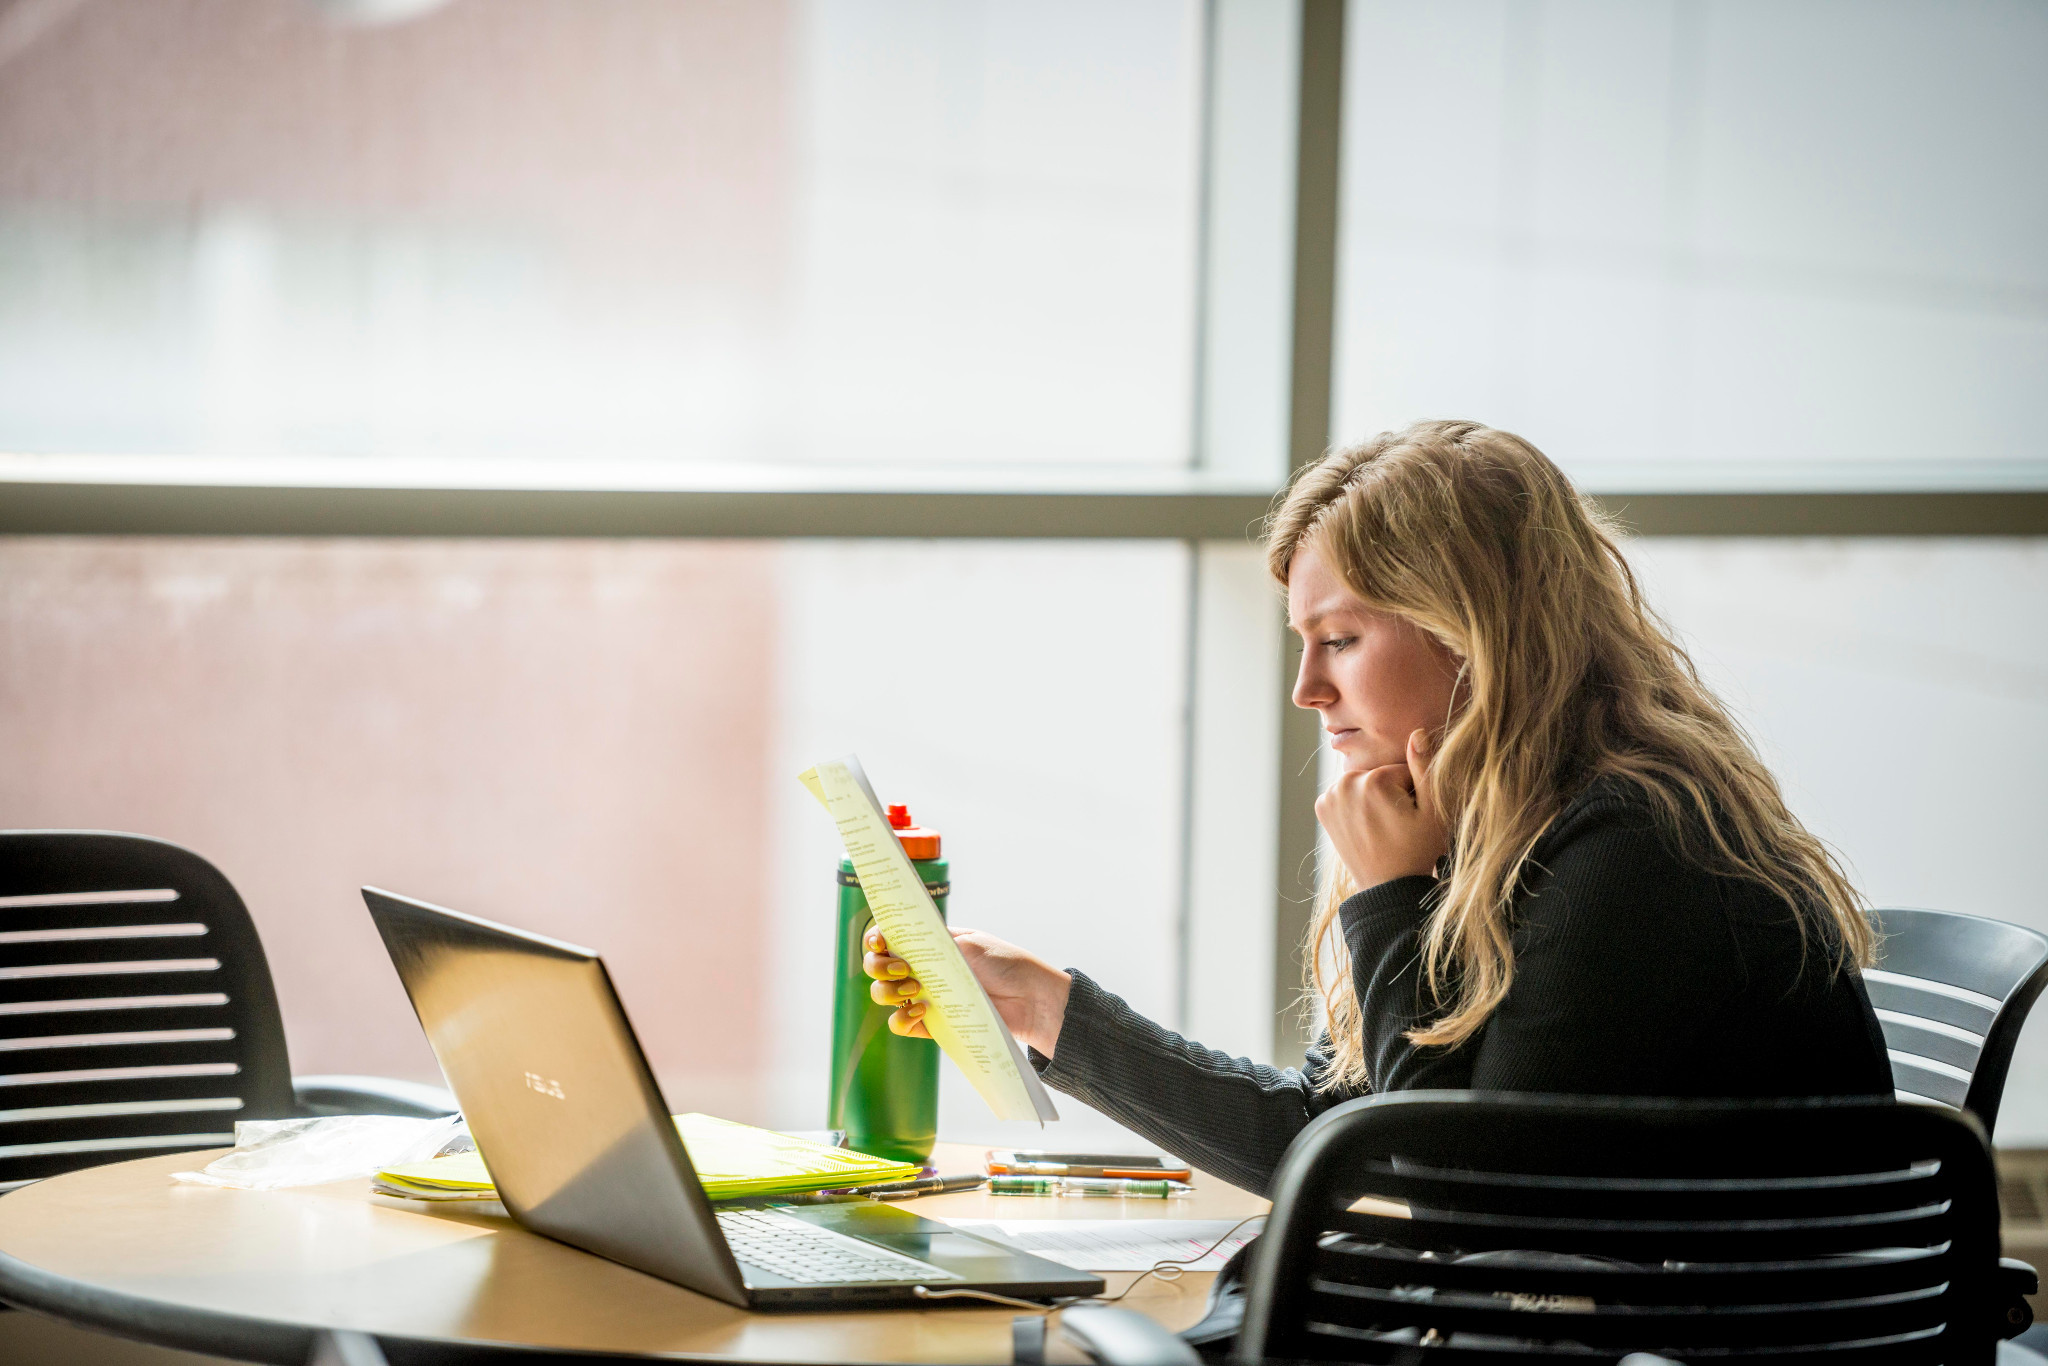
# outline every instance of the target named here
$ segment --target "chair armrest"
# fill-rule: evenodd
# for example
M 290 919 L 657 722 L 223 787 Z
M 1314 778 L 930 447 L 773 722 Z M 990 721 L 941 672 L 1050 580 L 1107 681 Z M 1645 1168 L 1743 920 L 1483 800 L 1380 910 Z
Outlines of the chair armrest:
M 1102 1366 L 1199 1366 L 1202 1360 L 1191 1346 L 1158 1323 L 1134 1311 L 1117 1307 L 1081 1304 L 1068 1307 L 1060 1313 L 1060 1328 Z
M 2032 1265 L 2021 1259 L 2001 1258 L 1997 1279 L 1997 1300 L 2000 1317 L 1999 1334 L 2002 1339 L 2011 1339 L 2026 1331 L 2033 1324 L 2034 1316 L 2028 1298 L 2039 1291 L 2039 1277 Z
M 450 1092 L 440 1087 L 388 1078 L 345 1075 L 295 1076 L 293 1086 L 297 1112 L 304 1117 L 340 1115 L 390 1115 L 426 1118 L 455 1114 L 459 1108 Z
M 312 1351 L 306 1366 L 387 1366 L 386 1360 L 374 1338 L 360 1332 L 324 1330 L 315 1335 Z

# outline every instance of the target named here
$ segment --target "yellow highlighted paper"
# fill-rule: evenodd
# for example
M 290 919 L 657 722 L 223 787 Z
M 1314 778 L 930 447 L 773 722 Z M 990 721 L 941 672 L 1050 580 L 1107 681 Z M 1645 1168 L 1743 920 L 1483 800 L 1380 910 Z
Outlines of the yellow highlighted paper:
M 674 1116 L 678 1132 L 710 1200 L 782 1195 L 911 1179 L 921 1172 L 919 1164 L 898 1162 L 697 1113 Z M 431 1198 L 490 1195 L 493 1181 L 480 1154 L 473 1151 L 399 1165 L 377 1174 L 376 1181 L 396 1192 Z
M 1058 1120 L 1058 1115 L 1042 1084 L 960 953 L 911 860 L 906 856 L 856 758 L 818 764 L 799 779 L 832 816 L 869 906 L 893 953 L 907 960 L 929 1005 L 924 1020 L 932 1037 L 1001 1120 Z

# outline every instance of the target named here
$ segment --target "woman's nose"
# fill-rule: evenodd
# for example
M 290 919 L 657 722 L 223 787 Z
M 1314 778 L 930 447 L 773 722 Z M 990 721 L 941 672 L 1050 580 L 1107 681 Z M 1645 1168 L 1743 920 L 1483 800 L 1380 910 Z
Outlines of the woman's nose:
M 1315 666 L 1315 657 L 1313 649 L 1304 649 L 1292 694 L 1292 703 L 1299 708 L 1315 710 L 1327 705 L 1335 698 L 1327 680 Z

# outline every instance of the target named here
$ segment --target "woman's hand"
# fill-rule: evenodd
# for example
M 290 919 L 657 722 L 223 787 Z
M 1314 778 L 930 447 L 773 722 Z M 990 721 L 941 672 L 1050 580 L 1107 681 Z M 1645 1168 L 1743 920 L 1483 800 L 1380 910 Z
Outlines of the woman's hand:
M 1406 876 L 1431 874 L 1438 860 L 1448 852 L 1448 832 L 1426 782 L 1430 742 L 1428 732 L 1416 729 L 1409 738 L 1405 763 L 1343 773 L 1316 801 L 1316 816 L 1359 890 Z
M 1072 984 L 1069 974 L 1004 941 L 971 929 L 952 929 L 951 936 L 1013 1036 L 1048 1057 L 1052 1057 Z M 880 929 L 870 928 L 865 937 L 863 969 L 873 980 L 870 997 L 878 1003 L 895 1007 L 888 1024 L 893 1034 L 931 1038 L 924 1018 L 930 1006 L 920 998 L 923 989 L 905 960 L 890 953 Z

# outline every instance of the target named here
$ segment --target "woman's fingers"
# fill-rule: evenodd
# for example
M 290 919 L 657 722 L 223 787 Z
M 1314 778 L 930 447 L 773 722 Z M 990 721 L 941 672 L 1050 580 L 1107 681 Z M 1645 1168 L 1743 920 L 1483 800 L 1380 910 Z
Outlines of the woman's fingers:
M 887 1021 L 891 1033 L 901 1036 L 930 1039 L 930 1033 L 923 1019 L 929 1007 L 927 1003 L 914 999 L 921 991 L 921 984 L 910 975 L 910 967 L 905 960 L 888 952 L 887 940 L 878 928 L 870 928 L 864 937 L 863 971 L 871 978 L 870 995 L 875 1004 L 894 1007 Z
M 871 998 L 877 1004 L 896 1006 L 909 1002 L 921 992 L 921 985 L 914 977 L 897 980 L 878 980 L 871 982 L 870 990 Z
M 1363 786 L 1367 794 L 1383 799 L 1410 798 L 1406 804 L 1412 806 L 1411 778 L 1408 768 L 1404 765 L 1386 765 L 1367 771 Z
M 1406 758 L 1412 791 L 1418 809 L 1428 812 L 1434 811 L 1427 776 L 1432 746 L 1431 736 L 1427 730 L 1418 729 L 1412 732 L 1408 740 Z
M 892 1033 L 905 1037 L 931 1038 L 929 1030 L 924 1020 L 928 1007 L 926 1003 L 916 1002 L 898 1008 L 890 1014 L 888 1024 Z
M 910 974 L 910 968 L 906 961 L 893 955 L 868 952 L 863 959 L 863 970 L 869 977 L 882 981 L 905 978 Z
M 906 978 L 910 972 L 910 967 L 903 959 L 888 952 L 887 941 L 879 930 L 871 927 L 864 936 L 865 953 L 862 964 L 865 974 L 879 981 Z

